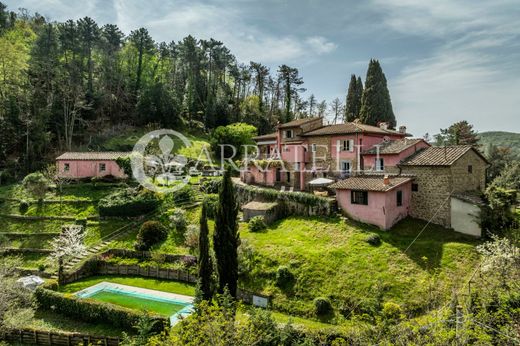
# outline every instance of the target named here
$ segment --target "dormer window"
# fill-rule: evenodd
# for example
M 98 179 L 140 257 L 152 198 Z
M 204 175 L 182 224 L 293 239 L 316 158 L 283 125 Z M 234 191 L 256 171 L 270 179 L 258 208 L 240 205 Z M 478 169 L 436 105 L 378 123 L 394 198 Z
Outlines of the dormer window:
M 293 138 L 294 136 L 294 131 L 292 130 L 286 130 L 285 133 L 285 138 Z
M 384 159 L 382 158 L 376 158 L 375 161 L 375 170 L 378 171 L 384 171 Z

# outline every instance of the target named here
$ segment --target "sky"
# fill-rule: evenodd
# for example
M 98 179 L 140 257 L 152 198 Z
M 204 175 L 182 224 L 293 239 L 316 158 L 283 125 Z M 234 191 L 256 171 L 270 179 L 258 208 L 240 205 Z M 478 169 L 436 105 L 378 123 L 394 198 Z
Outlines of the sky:
M 379 60 L 386 75 L 398 125 L 404 125 L 416 136 L 437 133 L 456 121 L 467 120 L 480 132 L 494 130 L 520 132 L 520 0 L 475 1 L 417 0 L 225 0 L 145 0 L 1 0 L 12 10 L 23 8 L 39 13 L 51 20 L 60 21 L 90 16 L 100 24 L 116 23 L 125 34 L 139 27 L 146 27 L 156 41 L 178 41 L 189 34 L 205 39 L 212 38 L 222 41 L 241 62 L 257 61 L 269 66 L 274 73 L 281 63 L 298 68 L 307 88 L 306 94 L 330 101 L 338 96 L 343 101 L 351 74 L 361 75 L 364 82 L 368 62 L 372 57 Z

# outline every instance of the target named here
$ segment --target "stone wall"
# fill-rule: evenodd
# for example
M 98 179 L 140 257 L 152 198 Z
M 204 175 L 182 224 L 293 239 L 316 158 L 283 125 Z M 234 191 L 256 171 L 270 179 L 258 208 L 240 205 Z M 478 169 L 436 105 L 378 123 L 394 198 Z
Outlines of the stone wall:
M 410 210 L 410 216 L 425 220 L 432 220 L 431 222 L 441 225 L 445 227 L 450 227 L 451 223 L 450 216 L 450 200 L 449 198 L 452 187 L 451 171 L 449 167 L 439 166 L 435 167 L 429 166 L 402 166 L 402 173 L 407 174 L 412 174 L 416 176 L 413 183 L 418 185 L 418 191 L 412 191 Z
M 483 191 L 485 187 L 486 171 L 487 163 L 476 153 L 472 150 L 469 150 L 451 166 L 453 189 L 454 192 L 474 191 Z M 471 174 L 468 170 L 468 168 L 471 164 L 472 170 Z

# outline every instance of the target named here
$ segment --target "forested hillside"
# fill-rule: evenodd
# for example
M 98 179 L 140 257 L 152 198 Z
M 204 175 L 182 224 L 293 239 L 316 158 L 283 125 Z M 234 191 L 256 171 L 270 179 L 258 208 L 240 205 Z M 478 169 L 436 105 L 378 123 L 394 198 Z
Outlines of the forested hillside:
M 326 108 L 324 101 L 321 105 L 312 97 L 310 105 L 300 97 L 303 81 L 296 68 L 283 65 L 276 71 L 271 71 L 259 62 L 240 63 L 223 43 L 215 40 L 200 40 L 191 36 L 169 42 L 156 42 L 145 28 L 139 28 L 125 36 L 115 24 L 100 26 L 89 17 L 63 23 L 49 22 L 41 15 L 26 12 L 14 13 L 0 3 L 0 163 L 0 171 L 27 171 L 38 169 L 42 158 L 56 151 L 73 149 L 78 145 L 88 143 L 89 136 L 109 127 L 121 124 L 139 126 L 151 123 L 170 128 L 189 128 L 192 132 L 209 130 L 217 126 L 239 121 L 255 125 L 260 133 L 270 131 L 277 122 L 312 115 L 323 115 Z
M 520 134 L 518 133 L 498 131 L 491 131 L 487 132 L 483 132 L 478 134 L 479 138 L 479 143 L 483 145 L 485 150 L 490 144 L 499 147 L 505 147 L 510 148 L 515 157 L 520 158 Z

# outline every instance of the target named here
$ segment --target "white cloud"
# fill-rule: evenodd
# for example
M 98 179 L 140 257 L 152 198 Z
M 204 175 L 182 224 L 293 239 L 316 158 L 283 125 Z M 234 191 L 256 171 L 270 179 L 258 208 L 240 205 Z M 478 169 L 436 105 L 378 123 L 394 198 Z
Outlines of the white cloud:
M 322 54 L 329 53 L 333 51 L 338 47 L 337 44 L 327 40 L 325 37 L 319 36 L 311 36 L 313 37 L 308 37 L 305 41 L 310 48 L 318 54 Z

